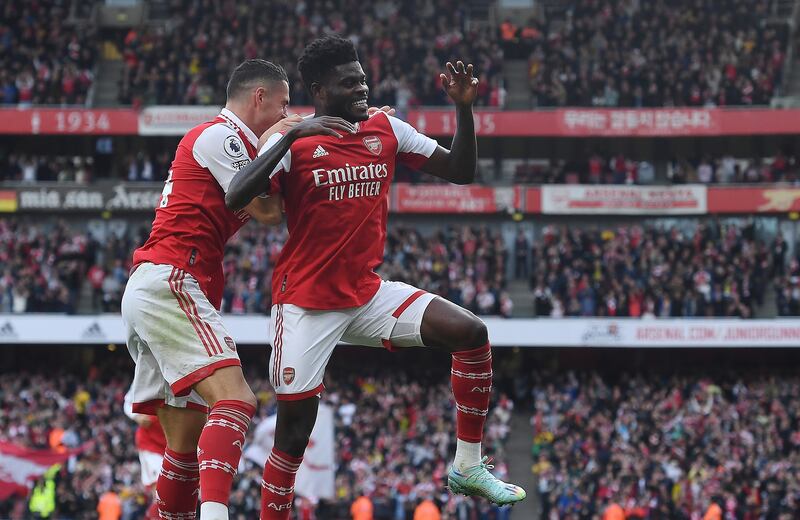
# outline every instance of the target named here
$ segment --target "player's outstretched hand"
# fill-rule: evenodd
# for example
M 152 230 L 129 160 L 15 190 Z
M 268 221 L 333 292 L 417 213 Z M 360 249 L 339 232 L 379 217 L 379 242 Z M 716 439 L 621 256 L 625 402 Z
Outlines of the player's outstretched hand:
M 380 107 L 369 107 L 367 112 L 369 117 L 372 117 L 376 113 L 380 111 L 385 113 L 391 116 L 395 115 L 396 111 L 395 109 L 387 105 Z
M 469 63 L 466 67 L 462 61 L 456 61 L 455 67 L 451 62 L 447 62 L 446 66 L 450 76 L 444 73 L 440 74 L 442 86 L 450 98 L 458 105 L 472 105 L 477 97 L 477 93 L 478 79 L 473 76 L 473 65 Z
M 322 116 L 303 120 L 288 130 L 286 135 L 295 138 L 307 137 L 317 135 L 327 135 L 341 138 L 344 134 L 355 133 L 356 129 L 353 124 L 341 118 L 332 116 Z

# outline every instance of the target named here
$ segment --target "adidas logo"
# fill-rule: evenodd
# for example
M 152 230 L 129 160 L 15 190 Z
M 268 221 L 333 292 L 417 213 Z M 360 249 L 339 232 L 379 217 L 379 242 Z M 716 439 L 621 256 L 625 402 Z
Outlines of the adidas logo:
M 18 336 L 15 330 L 10 321 L 6 321 L 0 329 L 0 337 L 6 339 L 16 339 Z
M 312 158 L 317 158 L 325 156 L 327 156 L 330 154 L 320 145 L 318 145 L 315 150 L 312 156 Z
M 98 322 L 94 322 L 83 332 L 82 337 L 85 339 L 97 338 L 101 338 L 106 337 Z

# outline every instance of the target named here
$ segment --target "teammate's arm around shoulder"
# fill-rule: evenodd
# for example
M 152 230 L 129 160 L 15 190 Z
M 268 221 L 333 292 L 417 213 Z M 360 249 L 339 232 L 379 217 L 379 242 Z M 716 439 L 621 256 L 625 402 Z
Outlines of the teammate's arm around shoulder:
M 291 128 L 280 138 L 273 136 L 269 139 L 257 158 L 245 167 L 233 178 L 226 192 L 225 201 L 227 207 L 234 211 L 241 210 L 256 197 L 269 191 L 271 176 L 280 171 L 280 164 L 289 151 L 293 142 L 300 138 L 315 135 L 327 135 L 341 138 L 343 133 L 355 133 L 355 128 L 353 124 L 338 117 L 324 116 L 301 120 Z
M 421 168 L 425 172 L 456 184 L 468 184 L 474 182 L 477 166 L 477 146 L 472 107 L 477 95 L 478 78 L 473 77 L 473 64 L 465 65 L 460 60 L 454 65 L 448 61 L 447 66 L 449 74 L 440 74 L 442 86 L 450 98 L 454 101 L 456 110 L 456 129 L 450 151 L 439 146 Z

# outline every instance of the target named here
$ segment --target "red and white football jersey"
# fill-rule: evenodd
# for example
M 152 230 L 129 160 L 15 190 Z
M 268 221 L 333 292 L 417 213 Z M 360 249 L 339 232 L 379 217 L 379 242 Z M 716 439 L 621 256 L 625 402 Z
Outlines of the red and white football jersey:
M 397 159 L 412 167 L 421 167 L 438 147 L 436 141 L 419 133 L 408 124 L 381 111 L 371 118 L 359 124 L 357 133 L 344 135 L 341 139 L 329 136 L 315 136 L 296 140 L 271 175 L 270 193 L 280 193 L 284 200 L 289 235 L 273 273 L 273 303 L 289 303 L 312 309 L 339 309 L 359 306 L 368 302 L 380 287 L 380 277 L 373 271 L 382 263 L 386 233 L 389 188 Z M 259 153 L 263 153 L 280 140 L 281 136 L 277 134 L 270 138 Z
M 234 175 L 255 157 L 258 138 L 233 112 L 224 108 L 215 119 L 197 126 L 188 132 L 180 142 L 159 202 L 149 238 L 144 245 L 134 252 L 133 263 L 147 262 L 172 265 L 188 272 L 195 277 L 206 296 L 214 307 L 220 308 L 224 283 L 222 263 L 225 244 L 250 218 L 244 210 L 234 213 L 225 206 L 224 196 Z

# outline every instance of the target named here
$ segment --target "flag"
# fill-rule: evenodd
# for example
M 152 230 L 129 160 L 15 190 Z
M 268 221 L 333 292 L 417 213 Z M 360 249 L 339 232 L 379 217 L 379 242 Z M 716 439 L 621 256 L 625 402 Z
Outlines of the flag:
M 35 450 L 4 442 L 0 442 L 0 500 L 4 500 L 14 494 L 27 495 L 29 490 L 28 483 L 43 475 L 52 465 L 63 463 L 77 451 L 58 452 L 51 450 Z
M 302 463 L 296 476 L 295 491 L 297 495 L 312 499 L 334 499 L 335 458 L 334 447 L 334 413 L 332 408 L 325 404 L 320 404 L 316 422 Z M 273 446 L 276 421 L 276 415 L 272 415 L 259 423 L 254 432 L 253 441 L 245 447 L 244 458 L 263 466 Z
M 8 190 L 0 190 L 0 212 L 17 212 L 17 196 L 16 191 Z

